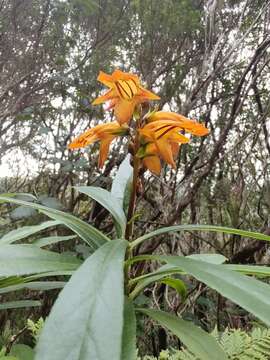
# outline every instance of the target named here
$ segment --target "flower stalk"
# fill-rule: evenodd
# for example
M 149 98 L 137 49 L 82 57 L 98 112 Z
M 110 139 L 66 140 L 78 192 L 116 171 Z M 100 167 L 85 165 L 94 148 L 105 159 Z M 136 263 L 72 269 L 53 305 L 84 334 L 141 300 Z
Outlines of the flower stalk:
M 138 130 L 140 122 L 139 120 L 136 124 L 134 144 L 133 166 L 133 174 L 132 187 L 129 205 L 127 217 L 127 225 L 125 235 L 126 240 L 131 240 L 133 234 L 134 222 L 134 216 L 136 205 L 137 193 L 139 177 L 139 172 L 141 165 L 141 160 L 137 155 L 140 145 L 139 134 Z

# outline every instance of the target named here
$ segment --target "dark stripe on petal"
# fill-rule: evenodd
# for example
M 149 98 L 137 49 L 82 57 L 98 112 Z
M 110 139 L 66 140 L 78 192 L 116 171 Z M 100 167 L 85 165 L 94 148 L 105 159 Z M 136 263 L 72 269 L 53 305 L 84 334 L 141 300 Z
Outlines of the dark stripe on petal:
M 132 97 L 122 85 L 119 81 L 115 81 L 117 82 L 115 83 L 119 92 L 120 93 L 122 98 L 124 99 L 128 98 L 126 99 L 131 99 Z
M 135 81 L 134 79 L 130 79 L 129 82 L 133 83 L 133 84 L 135 87 L 135 94 L 133 95 L 136 95 L 138 92 L 138 86 Z M 134 90 L 133 92 L 134 94 Z
M 174 125 L 166 125 L 170 127 L 167 129 L 156 138 L 159 139 L 165 135 L 167 133 L 173 129 L 177 127 Z
M 154 129 L 155 134 L 157 134 L 159 131 L 168 127 L 172 125 L 171 124 L 168 124 L 161 126 L 158 128 Z
M 134 95 L 134 93 L 128 81 L 125 82 L 125 83 L 129 88 L 132 95 L 131 94 L 131 99 Z
M 115 84 L 120 95 L 124 100 L 126 98 L 124 97 L 118 82 L 115 82 Z

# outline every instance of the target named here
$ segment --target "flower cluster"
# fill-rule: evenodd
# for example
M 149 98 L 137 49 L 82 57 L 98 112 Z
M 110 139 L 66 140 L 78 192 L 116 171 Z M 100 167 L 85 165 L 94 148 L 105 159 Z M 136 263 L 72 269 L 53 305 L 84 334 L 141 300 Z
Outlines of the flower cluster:
M 106 102 L 110 103 L 108 109 L 113 109 L 116 121 L 99 125 L 86 131 L 69 144 L 69 149 L 81 148 L 100 140 L 99 167 L 103 167 L 105 161 L 108 155 L 110 144 L 117 136 L 130 136 L 129 125 L 135 111 L 139 104 L 153 100 L 159 100 L 159 97 L 142 86 L 139 79 L 136 75 L 115 70 L 112 75 L 101 72 L 98 77 L 99 81 L 109 88 L 105 94 L 94 100 L 93 104 L 96 105 Z M 210 132 L 203 125 L 174 112 L 154 111 L 143 116 L 136 126 L 137 136 L 139 140 L 138 148 L 135 149 L 135 155 L 142 160 L 142 164 L 153 173 L 158 175 L 161 170 L 161 159 L 175 168 L 174 158 L 178 153 L 180 145 L 189 142 L 189 138 L 184 135 L 186 132 L 196 136 L 204 136 Z

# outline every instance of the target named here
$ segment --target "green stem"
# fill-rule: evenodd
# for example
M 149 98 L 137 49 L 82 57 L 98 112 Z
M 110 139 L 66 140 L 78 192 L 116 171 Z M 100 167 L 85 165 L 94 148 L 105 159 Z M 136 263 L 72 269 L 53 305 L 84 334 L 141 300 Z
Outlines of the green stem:
M 133 169 L 133 176 L 132 189 L 130 198 L 128 211 L 127 218 L 127 224 L 125 234 L 125 239 L 131 241 L 133 234 L 134 218 L 134 214 L 136 206 L 137 192 L 139 176 L 139 172 L 141 164 L 141 159 L 136 155 L 139 149 L 140 145 L 139 133 L 138 130 L 140 126 L 140 119 L 136 123 L 136 127 L 135 132 L 136 130 L 134 141 L 134 146 Z M 130 264 L 126 261 L 124 268 L 125 288 L 125 292 L 127 296 L 130 292 L 130 288 L 128 283 L 129 281 Z M 132 258 L 132 250 L 129 246 L 126 255 L 126 260 L 129 260 Z
M 139 136 L 140 135 L 136 134 L 134 148 L 134 152 L 135 154 L 133 160 L 133 175 L 132 190 L 129 205 L 127 217 L 127 225 L 125 235 L 126 240 L 131 240 L 133 234 L 134 216 L 135 209 L 136 205 L 137 191 L 139 176 L 139 172 L 141 163 L 141 159 L 140 158 L 136 156 L 139 146 Z

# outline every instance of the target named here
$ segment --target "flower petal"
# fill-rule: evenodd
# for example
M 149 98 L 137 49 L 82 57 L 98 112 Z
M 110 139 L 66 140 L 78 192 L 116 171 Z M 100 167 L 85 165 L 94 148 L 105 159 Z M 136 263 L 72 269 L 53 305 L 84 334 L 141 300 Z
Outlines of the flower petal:
M 73 140 L 68 146 L 69 149 L 76 149 L 85 147 L 90 144 L 98 140 L 98 137 L 94 130 L 96 128 L 94 128 L 86 130 L 83 134 L 82 134 Z
M 112 75 L 107 74 L 102 71 L 100 71 L 98 76 L 97 80 L 105 85 L 110 88 L 113 86 L 114 79 Z
M 173 121 L 178 123 L 181 128 L 194 135 L 199 136 L 203 136 L 208 134 L 209 130 L 202 124 L 193 120 L 189 119 L 182 115 L 173 112 L 169 112 L 157 111 L 158 112 L 151 113 L 151 115 L 146 120 L 150 123 L 158 121 Z
M 161 171 L 161 165 L 160 160 L 158 156 L 148 156 L 144 158 L 143 159 L 143 165 L 147 168 L 153 173 L 157 175 L 159 175 Z
M 180 145 L 180 144 L 175 142 L 171 142 L 170 146 L 171 145 L 172 152 L 174 157 L 179 153 Z
M 103 138 L 100 143 L 100 149 L 99 154 L 98 167 L 101 168 L 103 167 L 104 163 L 108 156 L 109 148 L 111 143 L 115 137 L 116 136 L 108 136 L 110 137 Z
M 140 92 L 139 96 L 143 101 L 148 100 L 160 100 L 160 97 L 152 92 L 146 89 L 141 86 L 139 87 L 141 91 Z
M 166 140 L 168 139 L 161 138 L 160 139 L 156 141 L 156 144 L 160 154 L 164 160 L 166 162 L 172 166 L 174 169 L 175 167 L 175 163 L 173 157 L 172 149 L 170 143 Z
M 113 81 L 123 80 L 127 80 L 132 79 L 137 83 L 135 84 L 139 85 L 139 79 L 137 75 L 131 73 L 120 71 L 122 70 L 117 69 L 113 72 L 112 77 L 115 80 Z
M 114 98 L 115 98 L 116 95 L 114 90 L 113 89 L 109 89 L 111 90 L 107 91 L 104 95 L 100 96 L 93 101 L 92 104 L 93 105 L 98 105 L 105 102 L 110 100 Z
M 176 142 L 182 144 L 188 143 L 190 141 L 189 138 L 188 138 L 182 134 L 177 132 L 173 132 L 169 133 L 168 139 L 171 141 Z
M 114 109 L 114 113 L 117 120 L 120 125 L 129 122 L 135 109 L 136 103 L 134 100 L 132 101 L 125 100 L 121 99 L 115 103 Z

